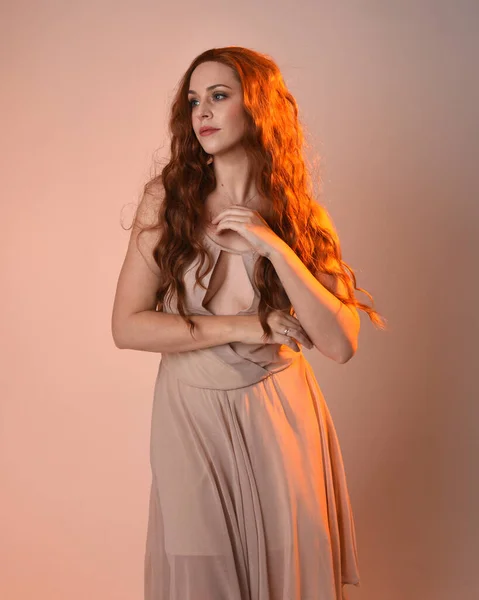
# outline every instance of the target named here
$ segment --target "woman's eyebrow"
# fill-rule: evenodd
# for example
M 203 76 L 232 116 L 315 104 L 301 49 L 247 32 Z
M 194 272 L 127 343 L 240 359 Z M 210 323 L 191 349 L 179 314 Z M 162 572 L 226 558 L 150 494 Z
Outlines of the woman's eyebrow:
M 233 89 L 231 87 L 225 84 L 216 84 L 206 88 L 206 91 L 209 91 L 217 87 L 221 86 L 228 87 L 229 89 Z M 191 93 L 194 94 L 198 93 L 193 90 L 189 90 L 188 93 L 189 94 Z

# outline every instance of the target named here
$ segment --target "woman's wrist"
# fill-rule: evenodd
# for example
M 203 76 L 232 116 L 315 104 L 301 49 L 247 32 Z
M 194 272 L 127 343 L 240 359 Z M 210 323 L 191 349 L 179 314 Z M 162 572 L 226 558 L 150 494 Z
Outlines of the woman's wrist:
M 255 343 L 256 338 L 262 333 L 262 328 L 257 315 L 233 315 L 231 318 L 231 334 L 233 342 L 250 343 Z

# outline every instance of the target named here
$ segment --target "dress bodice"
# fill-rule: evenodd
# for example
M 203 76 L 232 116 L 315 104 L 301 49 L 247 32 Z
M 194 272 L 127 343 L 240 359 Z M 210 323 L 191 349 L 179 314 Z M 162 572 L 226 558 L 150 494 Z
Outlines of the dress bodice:
M 212 238 L 205 232 L 204 237 L 205 244 L 212 256 L 214 265 L 211 271 L 203 279 L 204 289 L 196 283 L 195 274 L 200 258 L 196 257 L 189 266 L 184 274 L 185 294 L 185 310 L 190 315 L 204 315 L 208 316 L 227 315 L 254 315 L 258 313 L 260 294 L 254 283 L 254 268 L 258 255 L 254 250 L 235 250 L 222 245 Z M 199 387 L 218 387 L 218 382 L 227 381 L 227 385 L 234 385 L 236 381 L 239 387 L 257 382 L 272 373 L 287 367 L 300 353 L 283 344 L 247 344 L 236 340 L 230 343 L 193 351 L 174 353 L 165 353 L 161 359 L 168 365 L 177 366 L 179 378 Z M 169 301 L 165 298 L 163 312 L 178 314 L 176 293 Z M 232 367 L 227 377 L 218 376 L 218 359 L 225 365 Z M 197 359 L 198 372 L 193 373 L 191 367 L 192 362 L 188 358 L 194 352 Z M 188 361 L 188 374 L 180 369 L 183 361 Z

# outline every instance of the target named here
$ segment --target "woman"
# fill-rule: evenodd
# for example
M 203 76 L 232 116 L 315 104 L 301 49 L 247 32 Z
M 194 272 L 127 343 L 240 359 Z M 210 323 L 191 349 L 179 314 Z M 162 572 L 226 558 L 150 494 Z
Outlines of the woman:
M 331 417 L 310 366 L 301 351 L 301 345 L 315 348 L 338 363 L 345 363 L 355 354 L 360 323 L 357 308 L 364 310 L 378 327 L 384 328 L 378 312 L 355 299 L 356 280 L 353 271 L 342 261 L 338 237 L 324 209 L 311 199 L 302 152 L 303 136 L 295 100 L 287 89 L 276 64 L 269 57 L 245 48 L 228 47 L 205 51 L 194 60 L 181 80 L 170 118 L 171 158 L 160 174 L 147 183 L 134 222 L 126 257 L 119 278 L 112 318 L 112 332 L 117 347 L 162 353 L 155 389 L 151 429 L 151 457 L 152 479 L 145 561 L 145 600 L 342 600 L 344 584 L 359 585 L 355 532 L 340 447 Z

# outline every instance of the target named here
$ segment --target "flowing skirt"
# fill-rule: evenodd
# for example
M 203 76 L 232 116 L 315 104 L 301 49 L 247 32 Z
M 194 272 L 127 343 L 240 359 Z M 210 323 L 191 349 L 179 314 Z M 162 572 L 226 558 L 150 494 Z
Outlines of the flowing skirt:
M 145 559 L 144 600 L 345 600 L 345 584 L 360 586 L 354 524 L 341 451 L 332 419 L 311 367 L 301 352 L 291 365 L 250 385 L 228 389 L 197 387 L 184 382 L 162 358 L 155 385 L 151 429 L 151 461 L 152 477 Z M 189 369 L 183 361 L 181 370 Z

